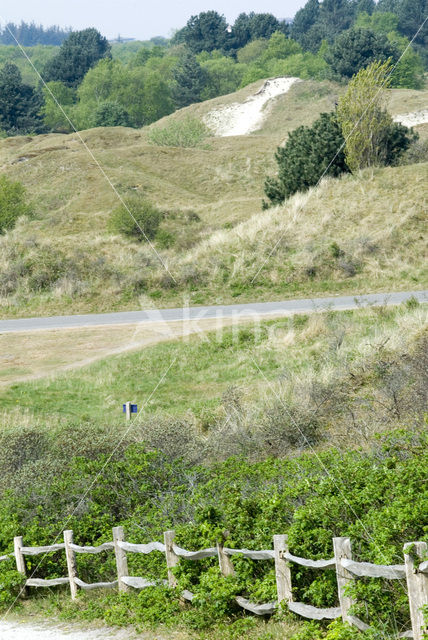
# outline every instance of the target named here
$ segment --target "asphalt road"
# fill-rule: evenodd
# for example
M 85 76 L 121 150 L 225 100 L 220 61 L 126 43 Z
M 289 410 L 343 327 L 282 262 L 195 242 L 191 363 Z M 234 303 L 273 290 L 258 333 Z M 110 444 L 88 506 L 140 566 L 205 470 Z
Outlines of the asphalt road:
M 281 315 L 319 311 L 330 309 L 341 310 L 370 306 L 393 305 L 399 304 L 413 297 L 420 302 L 428 302 L 428 290 L 416 291 L 368 294 L 355 296 L 341 296 L 322 298 L 313 298 L 261 303 L 192 307 L 172 309 L 156 309 L 97 314 L 46 317 L 0 320 L 0 333 L 26 331 L 70 328 L 155 322 L 166 322 L 207 319 L 212 318 L 244 318 L 260 316 Z

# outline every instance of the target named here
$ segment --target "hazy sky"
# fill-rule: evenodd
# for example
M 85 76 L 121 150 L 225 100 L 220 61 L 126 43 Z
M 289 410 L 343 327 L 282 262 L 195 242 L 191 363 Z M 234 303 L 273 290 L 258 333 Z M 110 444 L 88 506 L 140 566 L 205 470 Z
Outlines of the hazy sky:
M 125 37 L 135 37 L 143 40 L 158 35 L 169 36 L 172 30 L 183 26 L 189 17 L 200 12 L 212 9 L 224 14 L 229 22 L 233 21 L 240 12 L 270 12 L 279 18 L 292 17 L 299 8 L 305 4 L 305 0 L 185 0 L 181 3 L 173 0 L 160 0 L 148 3 L 136 0 L 0 0 L 0 23 L 8 22 L 33 21 L 48 26 L 54 24 L 62 26 L 70 26 L 77 29 L 93 26 L 97 28 L 108 38 L 116 37 L 119 33 Z

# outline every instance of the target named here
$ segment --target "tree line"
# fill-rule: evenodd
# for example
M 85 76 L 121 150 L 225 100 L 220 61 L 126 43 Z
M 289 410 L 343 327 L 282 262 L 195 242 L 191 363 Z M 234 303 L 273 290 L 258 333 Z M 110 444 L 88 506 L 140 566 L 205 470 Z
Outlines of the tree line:
M 426 54 L 428 27 L 421 29 L 410 47 L 409 42 L 421 24 L 427 0 L 379 0 L 378 5 L 371 0 L 310 0 L 297 13 L 291 25 L 268 13 L 241 13 L 232 26 L 217 11 L 206 11 L 194 16 L 168 40 L 161 38 L 144 43 L 138 48 L 135 43 L 115 45 L 114 50 L 106 39 L 94 28 L 69 33 L 58 49 L 44 65 L 42 73 L 45 83 L 32 88 L 25 84 L 17 67 L 8 62 L 0 70 L 0 130 L 7 135 L 72 130 L 70 122 L 79 129 L 101 126 L 122 126 L 140 127 L 151 123 L 179 108 L 234 91 L 262 78 L 281 76 L 347 81 L 361 69 L 376 61 L 393 63 L 390 86 L 419 89 L 423 87 L 428 58 Z
M 5 45 L 16 45 L 17 41 L 21 46 L 51 45 L 60 46 L 70 33 L 71 29 L 64 29 L 56 25 L 51 26 L 46 28 L 33 22 L 29 23 L 21 20 L 20 24 L 10 22 L 0 29 L 0 44 Z

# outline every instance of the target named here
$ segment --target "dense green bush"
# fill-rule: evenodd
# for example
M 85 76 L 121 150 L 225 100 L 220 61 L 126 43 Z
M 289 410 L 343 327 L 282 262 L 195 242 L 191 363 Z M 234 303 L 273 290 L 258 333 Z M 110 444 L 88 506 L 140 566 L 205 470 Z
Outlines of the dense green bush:
M 66 519 L 78 544 L 96 544 L 110 539 L 112 525 L 124 524 L 129 541 L 141 542 L 162 538 L 162 531 L 175 527 L 178 545 L 191 549 L 212 546 L 228 532 L 227 546 L 242 548 L 271 548 L 273 533 L 288 533 L 291 552 L 315 559 L 332 557 L 332 536 L 348 536 L 352 539 L 354 558 L 384 564 L 395 564 L 401 562 L 403 542 L 428 539 L 421 515 L 428 510 L 428 493 L 421 491 L 428 468 L 427 433 L 399 431 L 381 439 L 371 451 L 342 453 L 333 450 L 286 459 L 270 459 L 250 464 L 247 459 L 233 458 L 211 467 L 189 466 L 178 459 L 173 461 L 136 443 L 116 452 L 106 466 L 107 455 L 76 458 L 66 463 L 63 471 L 45 479 L 42 474 L 24 490 L 9 491 L 0 501 L 0 550 L 9 551 L 16 530 L 25 531 L 25 544 L 50 544 L 58 533 L 58 524 Z M 226 580 L 221 577 L 215 559 L 192 562 L 183 560 L 175 571 L 180 589 L 190 589 L 195 595 L 194 605 L 184 608 L 180 620 L 189 627 L 201 629 L 228 617 L 233 620 L 242 617 L 242 611 L 236 606 L 235 595 L 243 595 L 255 601 L 269 601 L 275 598 L 275 578 L 271 561 L 256 562 L 235 556 L 233 560 L 237 576 Z M 101 596 L 97 606 L 80 601 L 79 610 L 89 617 L 101 617 L 113 624 L 132 622 L 125 612 L 130 610 L 140 624 L 169 623 L 177 608 L 177 596 L 168 590 L 157 589 L 139 594 Z M 355 613 L 375 626 L 393 623 L 405 628 L 409 624 L 407 597 L 400 581 L 355 580 L 353 591 L 358 600 Z M 335 571 L 317 572 L 292 566 L 293 590 L 296 599 L 318 606 L 334 606 L 338 603 Z M 115 578 L 114 554 L 78 557 L 78 575 L 87 581 Z M 129 556 L 130 575 L 139 575 L 157 580 L 167 577 L 163 554 Z M 37 570 L 40 577 L 59 575 L 65 570 L 63 554 L 45 558 Z M 354 638 L 338 625 L 326 638 Z
M 109 222 L 109 230 L 113 233 L 119 233 L 134 239 L 141 241 L 150 240 L 154 238 L 161 222 L 162 218 L 162 212 L 149 202 L 136 195 L 125 198 L 122 205 L 112 211 Z
M 130 121 L 128 112 L 117 102 L 107 100 L 100 103 L 93 114 L 93 127 L 99 127 L 129 126 Z
M 13 227 L 16 221 L 20 216 L 32 214 L 32 208 L 27 202 L 25 189 L 21 183 L 9 179 L 5 176 L 0 176 L 0 233 L 4 232 Z
M 278 147 L 275 157 L 278 165 L 278 178 L 268 178 L 265 182 L 265 192 L 271 204 L 279 204 L 296 192 L 306 190 L 311 186 L 315 186 L 322 176 L 336 176 L 348 171 L 343 150 L 344 139 L 334 113 L 323 113 L 311 127 L 302 126 L 291 132 L 284 147 Z
M 14 604 L 17 597 L 25 582 L 25 577 L 16 570 L 14 559 L 12 559 L 0 563 L 0 609 L 4 609 Z

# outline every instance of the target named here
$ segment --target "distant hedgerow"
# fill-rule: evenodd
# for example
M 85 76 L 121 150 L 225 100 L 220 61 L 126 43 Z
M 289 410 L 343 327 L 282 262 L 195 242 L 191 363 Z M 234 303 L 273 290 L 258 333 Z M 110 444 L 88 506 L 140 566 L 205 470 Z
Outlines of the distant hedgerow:
M 158 126 L 153 128 L 149 131 L 148 136 L 150 142 L 159 146 L 166 146 L 190 148 L 200 146 L 209 135 L 208 129 L 199 119 L 188 117 L 181 121 L 173 121 L 162 127 Z

